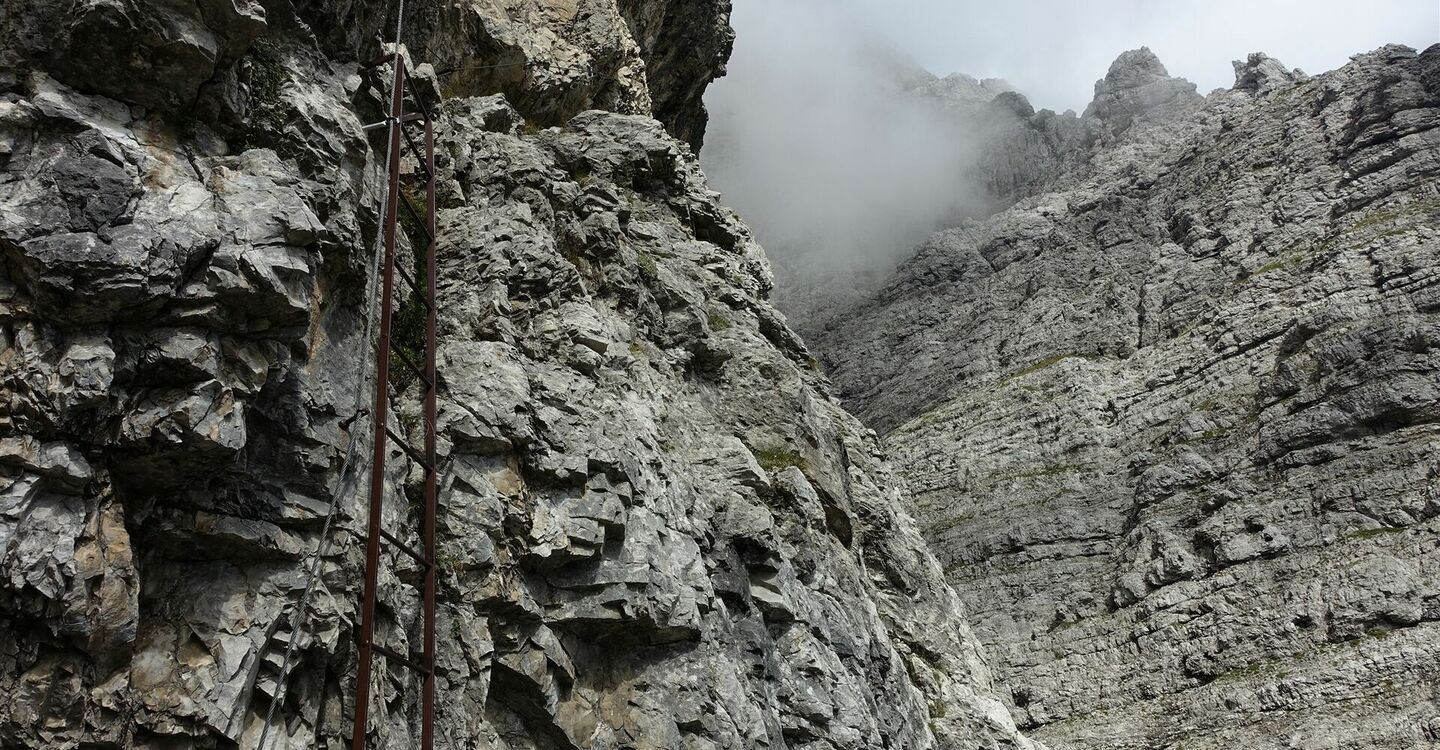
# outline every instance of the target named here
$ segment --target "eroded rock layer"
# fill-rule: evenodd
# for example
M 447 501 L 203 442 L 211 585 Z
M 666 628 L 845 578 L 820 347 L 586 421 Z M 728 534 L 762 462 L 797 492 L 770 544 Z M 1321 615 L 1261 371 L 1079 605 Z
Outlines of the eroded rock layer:
M 852 408 L 879 429 L 913 492 L 917 512 L 1008 689 L 1007 703 L 1033 735 L 1057 748 L 1434 747 L 1440 740 L 1440 259 L 1440 51 L 1386 47 L 1321 76 L 1307 77 L 1259 54 L 1237 65 L 1236 88 L 1201 98 L 1143 50 L 1125 54 L 1097 86 L 1079 162 L 1052 187 L 993 217 L 938 234 L 870 302 L 834 320 L 817 343 Z
M 446 102 L 439 106 L 441 577 L 438 662 L 440 746 L 474 748 L 1024 748 L 937 563 L 924 547 L 869 432 L 833 402 L 807 350 L 766 301 L 770 275 L 761 249 L 707 186 L 685 141 L 700 142 L 700 92 L 722 63 L 729 41 L 724 2 L 409 2 L 405 42 Z M 256 747 L 279 694 L 264 748 L 336 747 L 350 733 L 364 516 L 372 258 L 383 169 L 360 123 L 379 119 L 387 71 L 363 66 L 383 51 L 374 37 L 393 23 L 380 2 L 86 0 L 5 4 L 0 75 L 0 741 L 6 747 Z M 419 569 L 387 546 L 378 640 L 402 655 L 415 650 Z M 414 747 L 418 690 L 408 672 L 380 667 L 374 746 Z M 419 473 L 392 450 L 385 526 L 414 544 Z M 391 428 L 417 438 L 418 385 L 399 382 Z M 318 549 L 320 578 L 296 629 L 289 625 Z M 414 304 L 408 300 L 397 318 L 403 345 Z M 294 668 L 281 686 L 281 665 L 293 643 Z

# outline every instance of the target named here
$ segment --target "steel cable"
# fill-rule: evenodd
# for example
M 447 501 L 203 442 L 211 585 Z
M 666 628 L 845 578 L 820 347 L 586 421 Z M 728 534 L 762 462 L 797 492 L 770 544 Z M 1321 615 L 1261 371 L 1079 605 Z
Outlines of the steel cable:
M 365 293 L 367 298 L 363 332 L 364 344 L 352 421 L 348 430 L 347 445 L 333 490 L 331 500 L 309 568 L 306 585 L 290 617 L 290 636 L 281 665 L 274 694 L 268 708 L 256 747 L 263 750 L 278 709 L 283 704 L 288 688 L 288 678 L 302 634 L 307 607 L 320 579 L 320 570 L 330 545 L 331 532 L 341 499 L 349 494 L 359 435 L 368 431 L 361 429 L 360 418 L 374 419 L 363 406 L 371 399 L 374 385 L 370 376 L 370 358 L 374 355 L 372 341 L 377 301 L 376 287 L 380 272 L 383 219 L 388 209 L 388 191 L 381 190 L 379 217 L 383 218 L 377 226 L 376 237 L 370 252 L 370 264 Z M 399 55 L 404 15 L 404 0 L 396 0 L 395 54 Z M 387 99 L 385 106 L 391 134 L 398 127 Z M 388 175 L 391 167 L 389 149 L 386 149 L 382 174 Z

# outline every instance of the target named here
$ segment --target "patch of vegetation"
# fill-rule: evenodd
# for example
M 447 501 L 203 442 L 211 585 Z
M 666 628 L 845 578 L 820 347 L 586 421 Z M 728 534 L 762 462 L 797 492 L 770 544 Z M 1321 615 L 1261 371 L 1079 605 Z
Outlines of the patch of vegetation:
M 1219 683 L 1239 681 L 1254 677 L 1267 676 L 1277 680 L 1282 680 L 1290 676 L 1289 672 L 1280 668 L 1282 661 L 1278 657 L 1260 661 L 1241 667 L 1228 670 L 1215 678 L 1214 682 Z
M 1204 432 L 1197 436 L 1196 440 L 1201 441 L 1210 441 L 1221 437 L 1233 431 L 1238 425 L 1233 426 L 1224 426 L 1213 428 Z
M 713 332 L 718 332 L 726 330 L 732 327 L 732 323 L 727 318 L 720 314 L 712 311 L 707 314 L 708 323 Z
M 1392 222 L 1401 217 L 1402 213 L 1399 209 L 1389 209 L 1387 210 L 1375 211 L 1368 214 L 1353 224 L 1351 228 L 1354 230 L 1359 230 L 1375 226 L 1386 223 Z
M 1347 534 L 1345 538 L 1352 539 L 1367 540 L 1382 536 L 1401 533 L 1407 530 L 1405 528 L 1385 527 L 1379 527 L 1356 530 Z
M 1440 211 L 1440 198 L 1433 198 L 1419 201 L 1392 209 L 1374 211 L 1354 223 L 1350 228 L 1352 232 L 1394 222 L 1400 219 Z M 1398 232 L 1392 231 L 1386 235 L 1394 234 Z
M 562 256 L 583 276 L 589 276 L 594 274 L 599 265 L 598 261 L 590 256 L 590 248 L 587 244 L 584 237 L 569 231 L 562 231 L 557 234 L 557 248 Z
M 242 148 L 252 148 L 272 145 L 277 142 L 288 121 L 288 115 L 283 98 L 283 89 L 291 79 L 280 46 L 272 40 L 262 38 L 254 42 L 247 57 L 249 77 L 246 121 L 242 135 Z
M 964 514 L 959 514 L 951 518 L 929 525 L 926 530 L 928 534 L 934 534 L 948 531 L 976 517 L 973 513 L 966 513 Z
M 1249 272 L 1241 271 L 1240 275 L 1235 281 L 1235 288 L 1243 287 L 1258 277 L 1273 273 L 1298 268 L 1306 262 L 1306 256 L 1299 254 L 1288 254 L 1281 258 L 1267 263 Z
M 1057 464 L 1051 466 L 1019 472 L 993 475 L 990 478 L 992 484 L 1010 480 L 1050 477 L 1081 471 L 1085 467 L 1080 464 Z
M 653 256 L 643 251 L 637 251 L 637 265 L 641 275 L 647 282 L 655 282 L 658 278 L 658 267 Z
M 527 135 L 533 136 L 545 129 L 538 123 L 526 121 L 522 131 Z
M 1005 376 L 998 381 L 996 385 L 1001 385 L 1051 367 L 1066 359 L 1084 356 L 1076 353 L 1065 353 L 1046 358 Z
M 1302 260 L 1298 258 L 1289 258 L 1285 259 L 1268 262 L 1257 269 L 1251 276 L 1258 276 L 1287 269 L 1299 265 Z
M 456 556 L 442 551 L 437 556 L 435 561 L 437 570 L 447 572 L 452 576 L 458 579 L 468 568 L 465 562 Z M 458 618 L 454 621 L 458 623 Z
M 953 399 L 952 401 L 934 408 L 926 412 L 906 423 L 902 428 L 914 425 L 912 429 L 923 427 L 928 427 L 937 425 L 950 420 L 953 416 L 948 409 L 950 403 L 954 403 Z
M 411 289 L 398 274 L 395 283 L 396 296 L 403 299 L 394 311 L 391 321 L 390 379 L 397 391 L 406 390 L 417 378 L 396 352 L 401 352 L 418 366 L 424 367 L 424 355 L 427 312 L 422 295 Z M 429 241 L 426 225 L 428 221 L 428 203 L 423 192 L 412 186 L 401 186 L 401 199 L 409 202 L 419 212 L 417 216 L 397 206 L 398 225 L 409 241 L 412 251 L 412 277 L 423 287 L 427 281 L 426 252 Z
M 797 452 L 787 449 L 760 449 L 753 452 L 760 466 L 768 472 L 773 473 L 793 466 L 804 470 L 805 466 L 804 460 Z

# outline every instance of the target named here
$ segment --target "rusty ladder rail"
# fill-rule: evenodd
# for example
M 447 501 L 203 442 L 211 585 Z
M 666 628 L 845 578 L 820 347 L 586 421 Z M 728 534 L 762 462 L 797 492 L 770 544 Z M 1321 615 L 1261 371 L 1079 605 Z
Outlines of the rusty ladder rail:
M 436 415 L 436 190 L 433 121 L 430 108 L 415 93 L 416 112 L 406 113 L 407 89 L 414 88 L 399 47 L 387 58 L 394 63 L 394 74 L 390 114 L 386 120 L 364 127 L 367 131 L 389 126 L 389 152 L 388 197 L 384 219 L 381 297 L 372 425 L 374 429 L 363 595 L 361 608 L 352 750 L 367 750 L 373 664 L 376 654 L 401 667 L 414 671 L 423 678 L 421 750 L 432 750 L 434 742 L 435 684 L 435 607 L 436 591 L 435 532 L 437 509 Z M 424 571 L 423 598 L 423 653 L 418 660 L 375 642 L 376 601 L 382 539 L 420 564 Z M 422 549 L 416 550 L 382 527 L 386 461 L 389 443 L 393 442 L 424 470 Z M 397 232 L 402 204 L 412 220 L 422 219 L 421 213 L 401 191 L 401 162 L 407 146 L 412 157 L 423 162 L 426 202 L 422 225 L 424 229 L 424 279 L 418 280 L 397 265 Z M 425 389 L 423 411 L 424 445 L 418 450 L 388 427 L 390 371 L 392 351 Z M 392 347 L 392 319 L 395 313 L 395 278 L 397 269 L 411 292 L 420 295 L 426 313 L 424 362 L 417 364 L 401 350 Z M 405 127 L 423 124 L 423 144 L 417 144 Z

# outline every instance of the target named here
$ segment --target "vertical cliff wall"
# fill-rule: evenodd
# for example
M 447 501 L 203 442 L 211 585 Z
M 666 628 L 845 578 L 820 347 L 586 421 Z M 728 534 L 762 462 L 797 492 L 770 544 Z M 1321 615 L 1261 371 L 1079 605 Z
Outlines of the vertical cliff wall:
M 1202 98 L 1143 49 L 1120 56 L 1084 116 L 1086 150 L 1052 187 L 991 218 L 937 234 L 868 303 L 838 315 L 816 342 L 851 407 L 880 431 L 914 494 L 916 512 L 990 652 L 1023 728 L 1056 748 L 1431 747 L 1440 741 L 1437 646 L 1440 485 L 1440 197 L 1440 49 L 1389 47 L 1358 56 L 1339 70 L 1307 78 L 1260 54 L 1237 64 L 1235 88 Z
M 723 63 L 728 42 L 724 3 L 585 0 L 411 3 L 405 41 L 446 100 L 440 127 L 441 602 L 439 667 L 441 747 L 494 748 L 1024 748 L 942 573 L 909 519 L 873 436 L 834 402 L 810 354 L 765 300 L 771 283 L 763 252 L 707 186 L 685 141 L 698 145 L 704 125 L 698 96 Z M 366 68 L 393 20 L 382 2 L 87 0 L 4 4 L 0 61 L 0 696 L 0 743 L 8 747 L 256 747 L 289 643 L 298 655 L 267 748 L 332 746 L 349 734 L 365 476 L 367 317 L 381 168 L 361 124 L 379 118 L 386 71 Z M 387 555 L 379 639 L 404 654 L 414 641 L 418 571 Z M 418 694 L 406 673 L 381 672 L 376 746 L 410 747 Z M 416 473 L 397 451 L 388 480 L 386 526 L 413 539 Z M 402 385 L 393 395 L 395 431 L 416 430 L 417 392 Z M 288 623 L 321 543 L 320 582 L 296 632 Z

